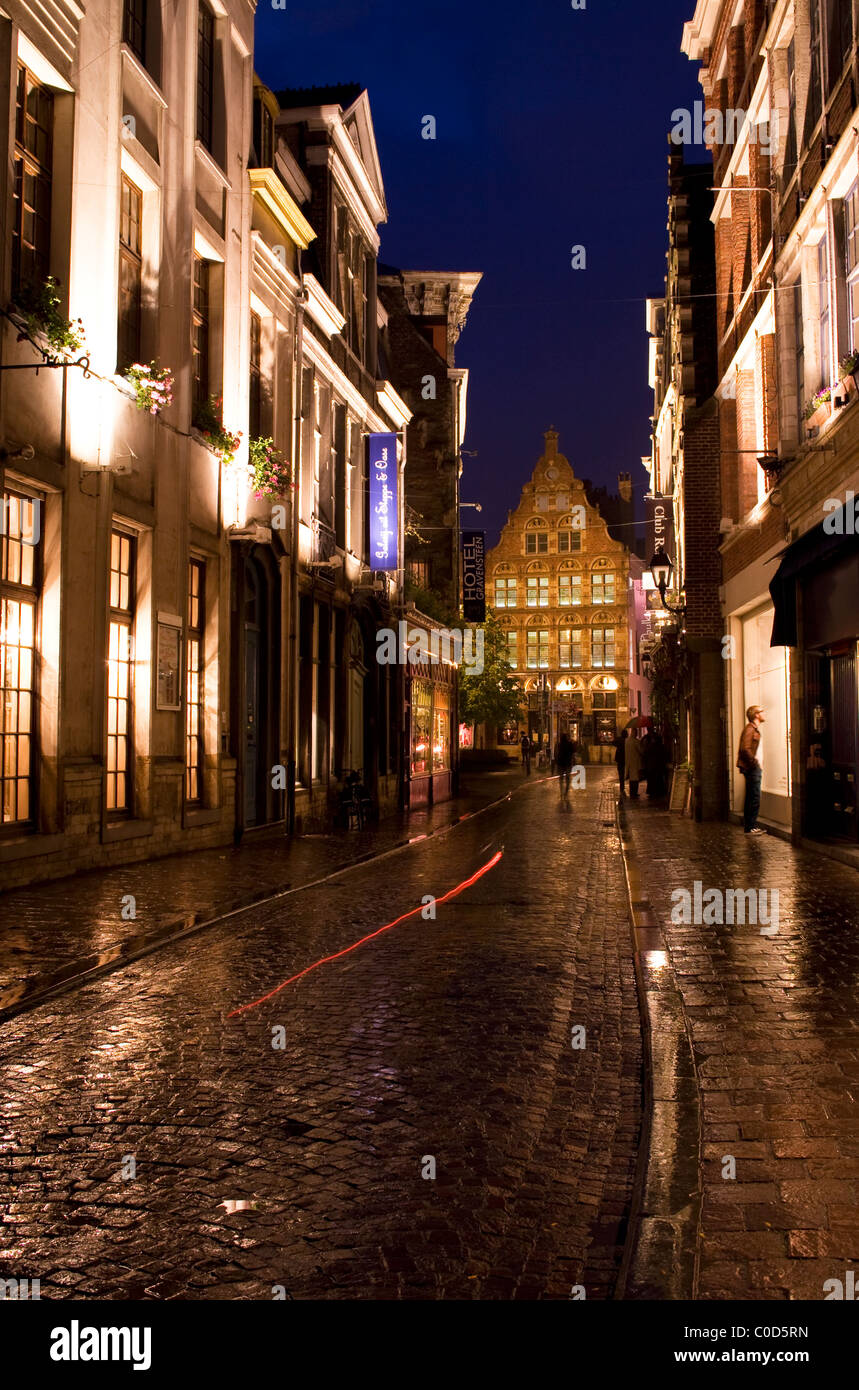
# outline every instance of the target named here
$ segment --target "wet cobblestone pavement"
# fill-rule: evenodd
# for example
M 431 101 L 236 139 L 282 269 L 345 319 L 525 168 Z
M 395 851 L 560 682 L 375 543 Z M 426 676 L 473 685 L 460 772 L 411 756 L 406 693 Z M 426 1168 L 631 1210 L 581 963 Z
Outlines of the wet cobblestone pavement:
M 608 1298 L 614 1289 L 630 1196 L 640 1122 L 641 1046 L 612 776 L 595 768 L 565 810 L 554 783 L 532 781 L 509 801 L 436 838 L 269 907 L 258 907 L 2 1026 L 0 1036 L 0 1274 L 40 1280 L 42 1298 L 271 1298 L 275 1284 L 291 1299 L 568 1299 L 572 1285 L 584 1283 L 588 1298 Z M 350 955 L 325 965 L 254 1010 L 229 1020 L 227 1013 L 271 990 L 298 970 L 463 881 L 503 846 L 501 863 L 429 920 L 414 917 Z M 575 1026 L 587 1029 L 583 1051 L 570 1045 Z
M 74 875 L 29 888 L 13 889 L 0 895 L 0 988 L 104 950 L 127 938 L 191 916 L 204 921 L 287 888 L 305 885 L 371 854 L 385 852 L 406 838 L 438 830 L 461 815 L 473 813 L 523 780 L 519 768 L 507 771 L 471 774 L 464 778 L 463 794 L 455 801 L 390 817 L 358 833 L 345 831 L 288 839 L 278 830 L 249 833 L 239 847 L 226 846 Z M 121 911 L 126 894 L 134 896 L 136 917 L 125 921 Z
M 824 1281 L 844 1278 L 859 1260 L 859 883 L 855 869 L 772 837 L 749 839 L 732 825 L 698 825 L 642 803 L 626 805 L 626 819 L 635 847 L 638 871 L 664 938 L 682 998 L 701 1102 L 703 1150 L 699 1157 L 703 1199 L 697 1261 L 697 1297 L 704 1299 L 824 1299 Z M 762 936 L 760 924 L 715 925 L 672 923 L 672 892 L 681 888 L 693 895 L 696 880 L 707 889 L 778 890 L 778 934 Z M 726 1157 L 736 1159 L 736 1178 L 724 1178 Z M 697 1148 L 697 1134 L 686 1139 Z

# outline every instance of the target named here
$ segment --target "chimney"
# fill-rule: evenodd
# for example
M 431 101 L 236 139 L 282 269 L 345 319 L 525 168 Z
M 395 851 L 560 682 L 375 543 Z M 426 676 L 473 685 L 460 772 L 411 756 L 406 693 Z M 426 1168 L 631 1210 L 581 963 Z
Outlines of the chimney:
M 632 501 L 632 487 L 631 476 L 628 472 L 618 474 L 618 488 L 620 497 L 623 501 L 628 503 Z
M 558 432 L 551 428 L 544 433 L 545 447 L 545 458 L 550 459 L 557 457 Z

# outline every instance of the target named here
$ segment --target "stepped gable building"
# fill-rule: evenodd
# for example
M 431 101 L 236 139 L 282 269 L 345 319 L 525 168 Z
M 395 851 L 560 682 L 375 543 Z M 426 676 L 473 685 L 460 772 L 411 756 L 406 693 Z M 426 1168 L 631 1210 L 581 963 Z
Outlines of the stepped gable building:
M 638 632 L 643 613 L 640 560 L 610 534 L 606 522 L 589 501 L 583 484 L 558 448 L 558 433 L 551 429 L 545 433 L 545 449 L 501 533 L 499 544 L 487 554 L 487 599 L 507 635 L 510 664 L 521 681 L 524 696 L 522 722 L 503 730 L 487 731 L 487 742 L 512 748 L 525 730 L 537 743 L 551 748 L 563 729 L 588 750 L 593 760 L 610 760 L 612 741 L 634 715 L 648 712 L 647 683 L 641 676 L 638 658 Z

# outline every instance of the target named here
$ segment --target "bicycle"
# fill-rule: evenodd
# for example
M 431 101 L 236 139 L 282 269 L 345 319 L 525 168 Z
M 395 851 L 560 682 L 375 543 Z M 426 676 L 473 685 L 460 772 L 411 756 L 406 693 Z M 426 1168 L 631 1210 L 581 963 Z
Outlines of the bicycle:
M 354 824 L 359 830 L 363 830 L 366 820 L 372 816 L 372 800 L 362 780 L 362 769 L 346 772 L 344 779 L 345 784 L 340 799 L 341 813 L 345 818 L 347 830 L 351 830 Z

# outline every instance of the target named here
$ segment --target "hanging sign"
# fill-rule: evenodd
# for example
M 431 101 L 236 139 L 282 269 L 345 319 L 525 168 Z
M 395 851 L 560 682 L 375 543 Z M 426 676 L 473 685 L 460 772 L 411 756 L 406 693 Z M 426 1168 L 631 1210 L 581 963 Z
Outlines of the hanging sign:
M 398 481 L 397 436 L 393 433 L 372 433 L 369 437 L 369 451 L 370 565 L 371 571 L 397 570 L 399 566 L 398 543 Z
M 486 617 L 485 575 L 485 531 L 463 531 L 462 536 L 462 587 L 464 619 L 469 622 L 480 623 L 484 622 Z

